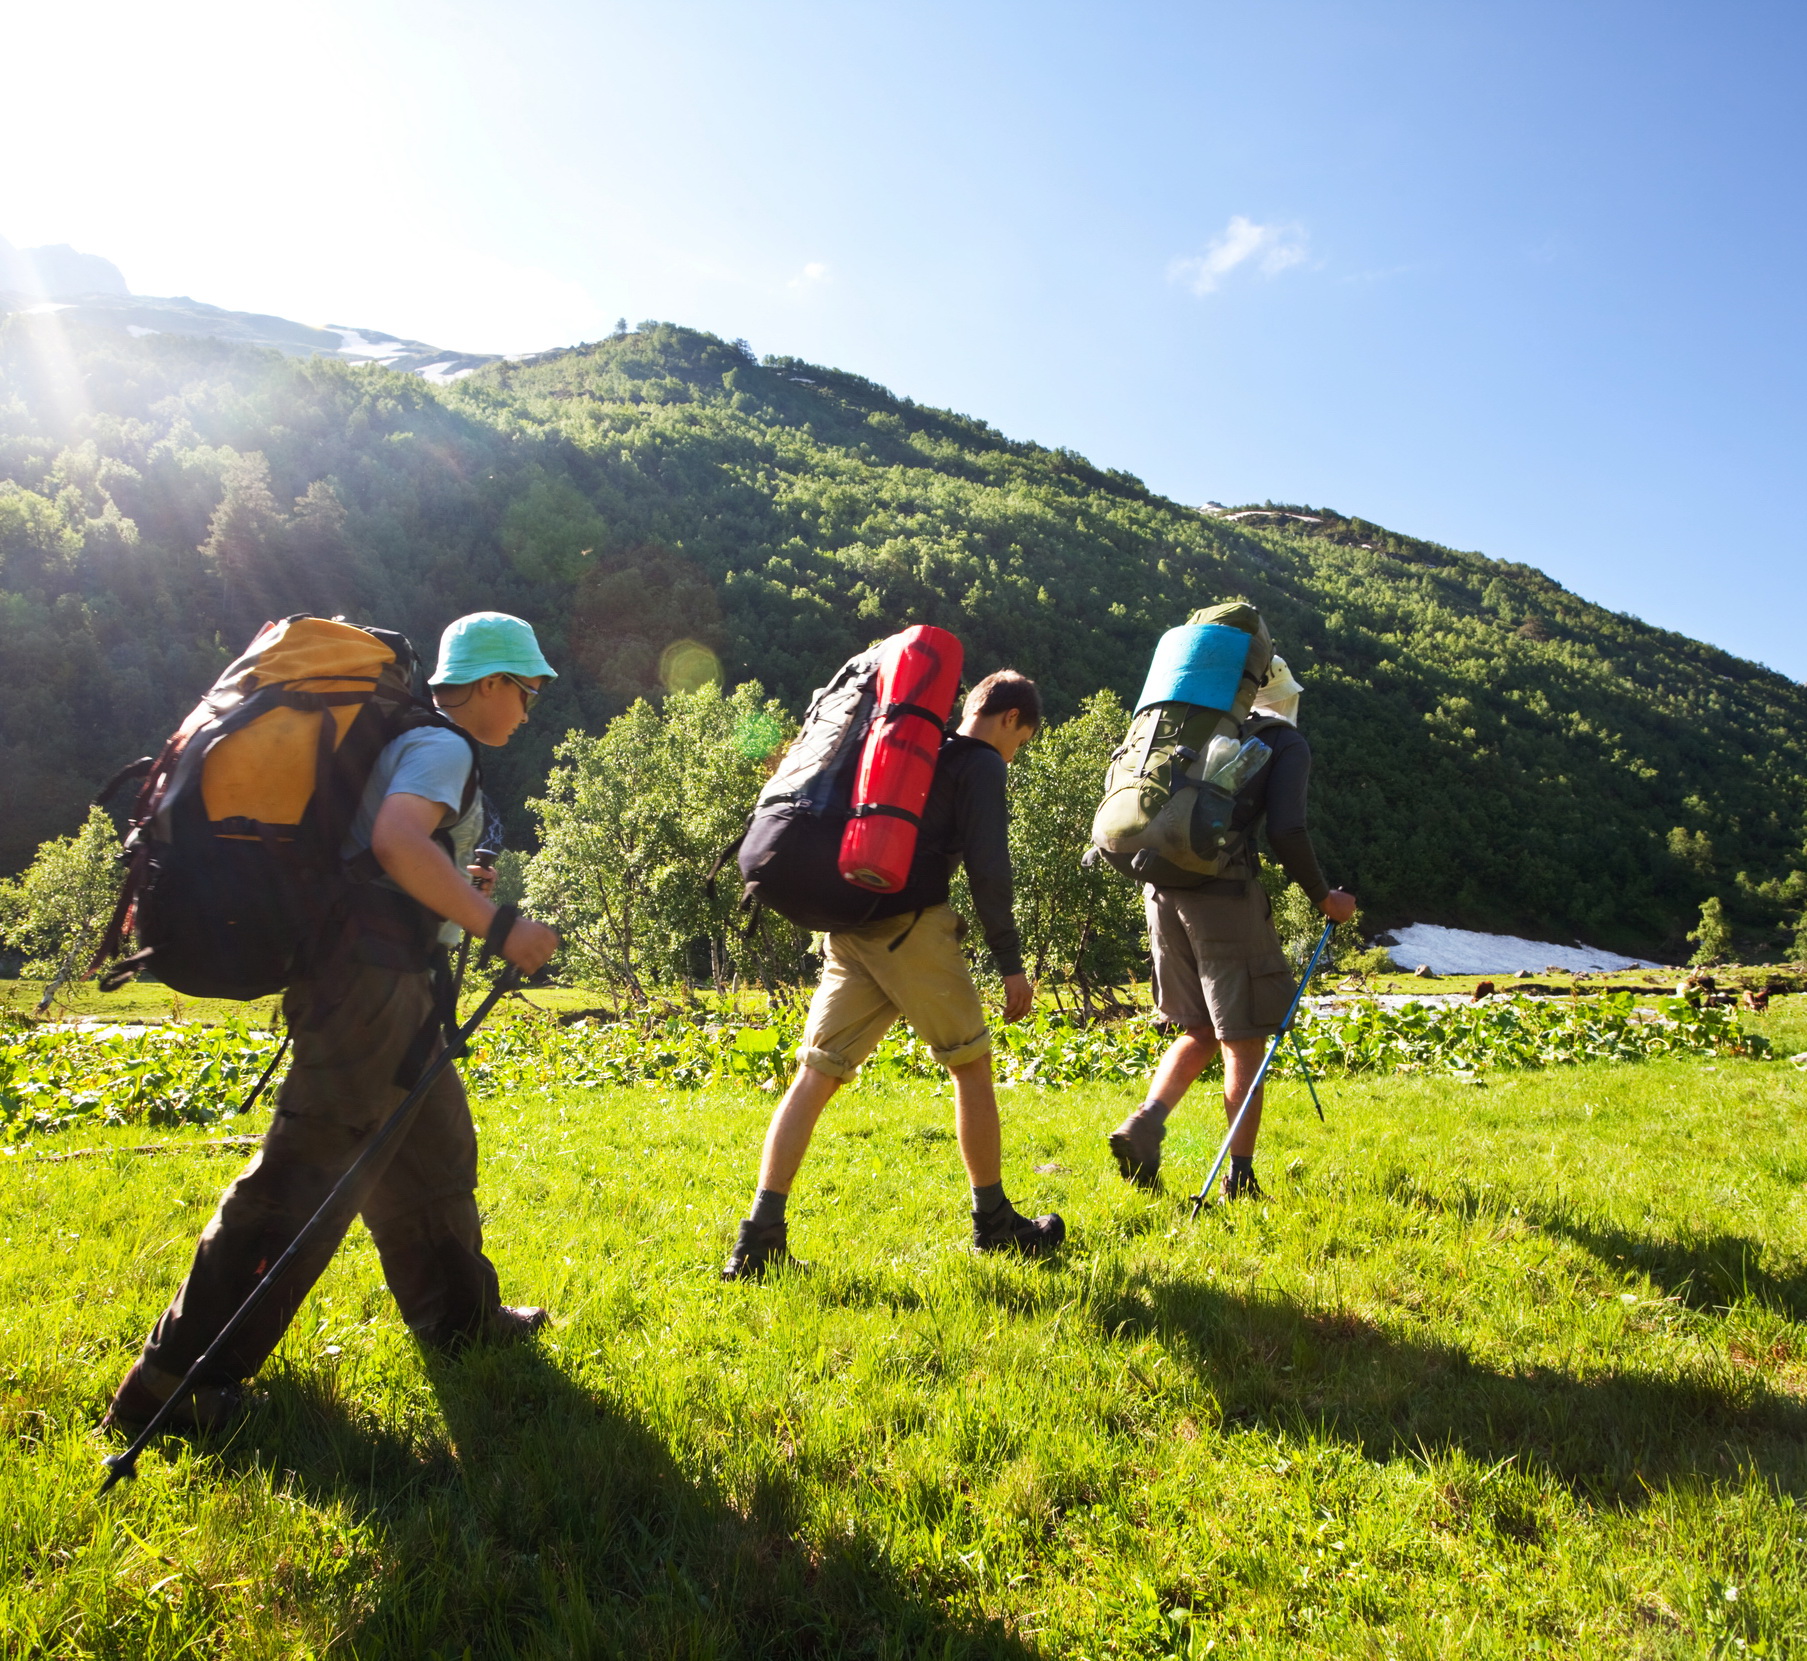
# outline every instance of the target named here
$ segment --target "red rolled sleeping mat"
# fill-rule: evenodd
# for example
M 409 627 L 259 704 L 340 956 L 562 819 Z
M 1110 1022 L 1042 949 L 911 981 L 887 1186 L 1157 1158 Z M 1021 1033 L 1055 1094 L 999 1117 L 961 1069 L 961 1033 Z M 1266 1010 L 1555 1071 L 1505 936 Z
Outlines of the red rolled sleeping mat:
M 914 855 L 922 810 L 931 786 L 946 723 L 959 686 L 964 654 L 959 639 L 941 628 L 917 624 L 886 641 L 876 680 L 874 714 L 863 748 L 853 788 L 850 817 L 841 845 L 838 868 L 845 881 L 876 892 L 895 893 L 905 885 Z

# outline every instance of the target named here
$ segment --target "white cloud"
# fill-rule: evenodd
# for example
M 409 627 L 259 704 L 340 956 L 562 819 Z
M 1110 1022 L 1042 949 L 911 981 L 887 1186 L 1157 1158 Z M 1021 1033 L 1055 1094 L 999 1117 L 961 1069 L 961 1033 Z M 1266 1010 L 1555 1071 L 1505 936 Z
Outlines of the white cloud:
M 1168 267 L 1169 280 L 1185 282 L 1197 296 L 1205 296 L 1215 291 L 1226 276 L 1240 267 L 1250 266 L 1269 278 L 1306 260 L 1306 231 L 1299 225 L 1258 224 L 1242 214 L 1231 217 L 1224 231 L 1214 238 L 1202 256 L 1175 259 Z
M 800 290 L 812 288 L 828 281 L 828 267 L 823 262 L 809 262 L 802 267 L 798 275 L 792 278 L 787 285 L 793 289 Z

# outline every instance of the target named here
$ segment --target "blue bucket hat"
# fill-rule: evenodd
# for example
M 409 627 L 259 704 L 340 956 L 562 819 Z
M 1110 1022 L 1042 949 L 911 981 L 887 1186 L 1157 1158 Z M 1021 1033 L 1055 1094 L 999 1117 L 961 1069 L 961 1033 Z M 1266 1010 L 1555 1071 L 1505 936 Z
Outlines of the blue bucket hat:
M 497 673 L 556 679 L 556 673 L 543 656 L 531 625 L 512 615 L 492 611 L 467 614 L 448 625 L 442 634 L 437 669 L 430 679 L 429 685 L 464 685 Z

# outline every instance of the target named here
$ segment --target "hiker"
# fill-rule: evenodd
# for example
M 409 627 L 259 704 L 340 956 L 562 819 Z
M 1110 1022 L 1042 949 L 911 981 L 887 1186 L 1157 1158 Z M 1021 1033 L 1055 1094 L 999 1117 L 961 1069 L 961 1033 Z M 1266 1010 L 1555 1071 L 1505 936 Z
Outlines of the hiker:
M 1327 918 L 1346 923 L 1357 910 L 1353 895 L 1331 888 L 1321 872 L 1305 822 L 1311 747 L 1297 728 L 1301 686 L 1277 654 L 1242 731 L 1263 741 L 1273 754 L 1238 801 L 1233 826 L 1243 833 L 1244 870 L 1184 888 L 1143 885 L 1153 961 L 1154 1001 L 1163 1022 L 1184 1029 L 1158 1062 L 1145 1102 L 1107 1138 L 1122 1177 L 1144 1187 L 1156 1185 L 1167 1118 L 1220 1049 L 1225 1063 L 1225 1114 L 1232 1123 L 1296 989 L 1271 919 L 1271 905 L 1257 875 L 1253 836 L 1264 817 L 1270 846 L 1287 875 Z M 1234 1142 L 1222 1192 L 1225 1199 L 1264 1197 L 1254 1172 L 1254 1153 L 1260 1125 L 1261 1097 L 1256 1094 Z
M 469 930 L 524 973 L 541 969 L 559 945 L 552 929 L 494 905 L 479 889 L 471 860 L 484 827 L 483 798 L 470 788 L 477 744 L 501 747 L 526 720 L 540 689 L 555 676 L 526 621 L 484 611 L 460 618 L 443 631 L 433 701 L 457 728 L 427 724 L 402 733 L 379 751 L 342 851 L 350 873 L 372 879 L 353 886 L 355 922 L 342 949 L 322 944 L 312 968 L 286 988 L 283 1007 L 295 1052 L 260 1149 L 226 1191 L 198 1243 L 191 1270 L 113 1398 L 105 1422 L 131 1433 L 147 1423 L 299 1231 L 440 1048 L 451 990 L 445 947 Z M 425 1349 L 452 1354 L 472 1339 L 507 1342 L 524 1337 L 546 1324 L 546 1310 L 502 1306 L 495 1269 L 482 1251 L 475 1131 L 457 1069 L 448 1066 L 433 1084 L 414 1122 L 377 1170 L 360 1208 L 403 1318 Z M 214 1428 L 228 1418 L 342 1239 L 343 1226 L 298 1260 L 176 1417 L 193 1428 Z
M 758 1278 L 770 1264 L 788 1259 L 785 1206 L 819 1115 L 901 1015 L 953 1076 L 957 1141 L 972 1189 L 973 1248 L 1038 1256 L 1057 1248 L 1066 1235 L 1060 1216 L 1023 1217 L 1005 1196 L 1001 1173 L 1001 1138 L 984 1010 L 960 945 L 964 927 L 947 902 L 952 872 L 964 858 L 975 909 L 1005 990 L 1004 1020 L 1018 1022 L 1032 1009 L 1034 990 L 1023 970 L 1020 940 L 1014 921 L 1004 770 L 1043 721 L 1040 695 L 1034 681 L 1007 669 L 985 678 L 967 696 L 958 733 L 942 742 L 908 880 L 901 890 L 879 900 L 868 921 L 827 934 L 823 975 L 810 1007 L 796 1075 L 768 1128 L 751 1216 L 743 1221 L 722 1274 L 728 1280 Z

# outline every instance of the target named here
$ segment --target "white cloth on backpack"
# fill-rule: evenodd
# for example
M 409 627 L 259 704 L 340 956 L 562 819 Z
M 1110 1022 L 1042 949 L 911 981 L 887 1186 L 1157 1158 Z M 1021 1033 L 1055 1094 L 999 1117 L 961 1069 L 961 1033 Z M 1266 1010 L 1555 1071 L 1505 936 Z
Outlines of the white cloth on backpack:
M 1252 714 L 1271 716 L 1297 727 L 1300 700 L 1303 688 L 1284 660 L 1277 653 L 1272 660 L 1268 676 L 1253 701 Z

